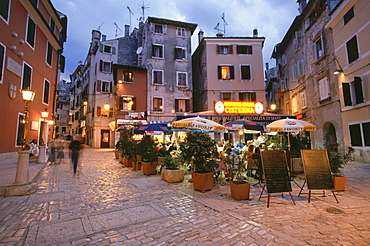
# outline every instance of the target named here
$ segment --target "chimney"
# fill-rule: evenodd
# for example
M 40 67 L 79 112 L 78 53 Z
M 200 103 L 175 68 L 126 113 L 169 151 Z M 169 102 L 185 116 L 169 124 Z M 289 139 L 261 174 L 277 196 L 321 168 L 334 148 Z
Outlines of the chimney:
M 92 32 L 92 42 L 98 42 L 100 41 L 101 33 L 100 31 L 94 30 Z
M 129 36 L 130 25 L 125 25 L 125 37 Z
M 102 41 L 106 41 L 106 35 L 102 35 Z
M 198 33 L 198 43 L 200 44 L 204 36 L 204 33 L 201 29 Z
M 253 30 L 253 37 L 258 37 L 258 30 L 259 29 L 255 28 Z

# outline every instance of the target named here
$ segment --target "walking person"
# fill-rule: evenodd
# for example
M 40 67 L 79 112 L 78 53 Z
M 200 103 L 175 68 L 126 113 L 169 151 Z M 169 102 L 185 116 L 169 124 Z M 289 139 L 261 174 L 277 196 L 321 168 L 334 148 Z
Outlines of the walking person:
M 73 139 L 69 145 L 69 149 L 70 149 L 72 153 L 71 152 L 71 156 L 73 168 L 74 175 L 75 174 L 77 173 L 77 168 L 79 156 L 79 152 L 82 147 L 80 140 L 78 136 L 74 136 Z
M 49 156 L 47 162 L 48 165 L 54 165 L 56 161 L 56 148 L 54 140 L 52 139 L 49 144 L 49 148 L 48 148 L 50 152 L 49 151 Z

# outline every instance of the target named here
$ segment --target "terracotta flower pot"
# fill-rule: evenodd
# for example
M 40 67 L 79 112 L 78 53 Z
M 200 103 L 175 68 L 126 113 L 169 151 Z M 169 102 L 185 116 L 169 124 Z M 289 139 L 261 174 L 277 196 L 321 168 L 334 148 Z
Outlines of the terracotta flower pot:
M 335 191 L 345 191 L 346 181 L 346 177 L 342 176 L 337 176 L 333 175 L 333 178 Z
M 231 195 L 234 199 L 239 200 L 244 200 L 249 199 L 250 191 L 250 183 L 246 183 L 238 184 L 231 181 L 230 183 Z
M 126 159 L 125 166 L 128 167 L 132 167 L 132 159 Z
M 157 162 L 142 162 L 142 170 L 143 174 L 148 176 L 149 175 L 150 175 L 158 173 L 156 172 Z
M 192 178 L 194 189 L 200 191 L 204 193 L 205 191 L 212 190 L 213 186 L 213 182 L 214 172 L 210 172 L 208 173 L 192 173 Z

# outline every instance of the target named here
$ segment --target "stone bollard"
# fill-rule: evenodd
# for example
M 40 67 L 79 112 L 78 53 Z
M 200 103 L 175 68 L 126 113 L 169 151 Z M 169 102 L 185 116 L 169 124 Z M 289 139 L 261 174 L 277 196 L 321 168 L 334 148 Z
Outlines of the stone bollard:
M 16 173 L 15 184 L 19 185 L 28 183 L 29 181 L 29 159 L 30 151 L 28 150 L 19 150 L 18 153 L 19 154 L 17 168 Z
M 46 162 L 46 146 L 40 146 L 39 149 L 38 163 L 43 164 L 47 163 Z

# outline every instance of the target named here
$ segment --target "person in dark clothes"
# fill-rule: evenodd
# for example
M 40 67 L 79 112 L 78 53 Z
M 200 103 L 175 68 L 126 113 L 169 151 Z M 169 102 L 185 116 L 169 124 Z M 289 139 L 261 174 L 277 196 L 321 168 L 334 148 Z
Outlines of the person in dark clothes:
M 82 147 L 79 137 L 80 136 L 74 136 L 74 137 L 70 144 L 69 145 L 69 149 L 70 149 L 72 153 L 71 152 L 71 156 L 73 167 L 73 171 L 75 175 L 77 171 L 78 160 L 79 158 L 79 152 Z

